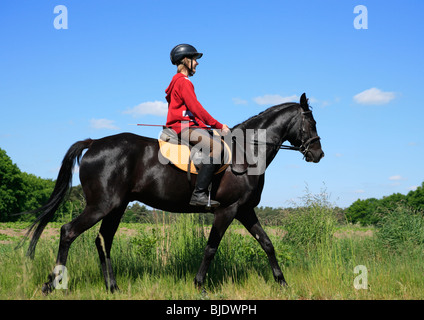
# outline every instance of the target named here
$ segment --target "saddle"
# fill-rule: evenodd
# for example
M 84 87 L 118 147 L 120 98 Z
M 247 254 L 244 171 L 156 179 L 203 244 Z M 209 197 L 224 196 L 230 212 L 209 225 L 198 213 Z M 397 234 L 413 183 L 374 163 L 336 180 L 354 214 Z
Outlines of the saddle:
M 164 128 L 158 141 L 160 151 L 160 155 L 164 158 L 158 159 L 163 163 L 170 163 L 177 168 L 190 174 L 198 174 L 202 161 L 205 156 L 200 151 L 196 151 L 188 142 L 180 139 L 173 129 Z M 222 140 L 223 147 L 221 167 L 214 173 L 217 174 L 223 172 L 231 163 L 232 158 L 231 153 L 231 149 L 226 142 Z M 219 133 L 214 132 L 215 136 Z

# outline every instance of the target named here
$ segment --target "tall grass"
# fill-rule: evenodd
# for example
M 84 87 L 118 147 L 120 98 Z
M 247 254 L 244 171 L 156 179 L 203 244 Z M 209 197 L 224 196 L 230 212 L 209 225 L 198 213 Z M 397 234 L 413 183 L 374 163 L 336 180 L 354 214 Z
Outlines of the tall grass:
M 124 224 L 122 228 L 131 229 L 132 233 L 118 232 L 111 251 L 114 272 L 121 290 L 113 295 L 106 292 L 94 240 L 98 231 L 98 225 L 81 235 L 71 246 L 67 265 L 69 278 L 68 290 L 57 290 L 47 297 L 42 296 L 40 288 L 53 268 L 58 246 L 58 236 L 41 239 L 34 260 L 26 259 L 24 248 L 14 250 L 14 243 L 0 244 L 0 299 L 420 299 L 424 298 L 424 281 L 422 276 L 424 272 L 423 215 L 402 207 L 386 213 L 379 227 L 372 229 L 373 237 L 335 237 L 335 232 L 340 229 L 334 209 L 324 192 L 318 195 L 307 194 L 303 199 L 297 214 L 285 218 L 283 225 L 276 227 L 265 227 L 272 241 L 289 287 L 283 290 L 274 281 L 266 256 L 256 241 L 238 223 L 230 226 L 211 265 L 207 276 L 206 295 L 196 290 L 193 280 L 202 259 L 210 227 L 203 223 L 202 214 L 183 214 L 172 223 L 167 223 L 164 215 L 158 215 L 154 224 Z M 355 289 L 354 280 L 358 275 L 353 272 L 358 265 L 365 266 L 368 272 L 368 285 L 366 289 Z M 353 232 L 358 229 L 353 226 L 344 226 Z M 8 242 L 12 237 L 2 237 Z
M 322 250 L 327 251 L 331 246 L 333 242 L 333 238 L 337 224 L 337 218 L 333 209 L 327 198 L 326 192 L 322 192 L 321 194 L 315 195 L 308 193 L 302 198 L 302 204 L 295 213 L 288 216 L 283 223 L 285 228 L 287 231 L 287 239 L 293 246 L 307 251 Z
M 380 212 L 382 217 L 379 223 L 379 229 L 378 238 L 382 244 L 393 249 L 398 249 L 414 247 L 414 248 L 424 246 L 424 217 L 422 212 L 404 205 L 396 205 L 393 209 Z

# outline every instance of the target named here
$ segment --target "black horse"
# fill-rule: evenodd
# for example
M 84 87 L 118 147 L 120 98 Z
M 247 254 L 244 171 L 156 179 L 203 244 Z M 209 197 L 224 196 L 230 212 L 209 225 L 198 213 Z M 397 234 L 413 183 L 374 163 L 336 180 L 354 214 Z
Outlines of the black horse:
M 33 232 L 27 254 L 33 258 L 37 242 L 46 225 L 50 221 L 69 190 L 72 179 L 72 170 L 77 159 L 80 164 L 79 174 L 86 201 L 86 208 L 78 217 L 61 227 L 59 248 L 55 266 L 65 266 L 70 246 L 78 236 L 101 220 L 103 220 L 95 242 L 98 250 L 107 290 L 114 291 L 118 288 L 112 269 L 110 254 L 113 239 L 125 209 L 129 202 L 137 200 L 157 209 L 182 213 L 196 211 L 188 205 L 195 181 L 195 177 L 189 181 L 186 173 L 168 164 L 163 164 L 158 161 L 159 148 L 157 140 L 128 133 L 124 133 L 95 140 L 89 139 L 77 142 L 70 147 L 63 160 L 54 190 L 47 204 L 34 211 L 40 214 L 27 233 Z M 223 172 L 215 176 L 211 196 L 222 204 L 214 212 L 214 221 L 200 267 L 195 278 L 195 285 L 203 287 L 207 271 L 222 238 L 228 227 L 234 219 L 239 220 L 260 244 L 268 257 L 275 280 L 285 286 L 285 279 L 277 261 L 272 243 L 260 224 L 254 210 L 259 203 L 264 184 L 264 173 L 250 174 L 247 170 L 237 171 L 235 162 Z M 258 134 L 256 140 L 246 141 L 246 149 L 253 145 L 257 148 L 262 146 L 265 153 L 267 167 L 276 155 L 285 140 L 293 144 L 290 148 L 301 151 L 306 161 L 318 163 L 324 155 L 316 129 L 316 124 L 304 93 L 298 103 L 286 103 L 272 107 L 236 126 L 231 131 L 245 132 L 262 129 L 266 130 L 266 141 L 261 141 Z M 43 287 L 43 292 L 47 293 L 54 289 L 55 278 L 59 275 L 56 267 Z M 244 164 L 247 169 L 255 167 L 255 164 Z M 80 161 L 84 149 L 88 149 Z

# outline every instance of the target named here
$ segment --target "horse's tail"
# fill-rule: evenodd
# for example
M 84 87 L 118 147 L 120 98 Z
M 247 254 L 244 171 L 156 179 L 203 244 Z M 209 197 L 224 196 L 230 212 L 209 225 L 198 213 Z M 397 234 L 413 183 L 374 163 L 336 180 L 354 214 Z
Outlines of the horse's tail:
M 89 148 L 93 141 L 94 140 L 89 139 L 77 142 L 72 145 L 67 152 L 63 160 L 54 189 L 48 201 L 44 206 L 29 212 L 24 212 L 34 214 L 41 213 L 30 227 L 27 232 L 24 239 L 19 246 L 21 246 L 25 240 L 32 232 L 32 236 L 28 250 L 27 255 L 32 258 L 34 257 L 35 249 L 38 241 L 46 225 L 53 217 L 55 213 L 65 198 L 72 184 L 73 169 L 76 161 L 79 163 L 83 150 Z

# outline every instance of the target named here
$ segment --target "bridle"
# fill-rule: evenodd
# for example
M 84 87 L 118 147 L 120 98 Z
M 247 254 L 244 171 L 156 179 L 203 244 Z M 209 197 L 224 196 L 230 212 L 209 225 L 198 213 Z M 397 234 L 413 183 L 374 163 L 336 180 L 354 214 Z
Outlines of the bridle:
M 305 114 L 313 113 L 312 112 L 312 110 L 302 111 L 302 119 L 301 134 L 302 136 L 301 145 L 298 147 L 291 145 L 277 144 L 269 142 L 257 141 L 255 140 L 251 141 L 252 144 L 257 145 L 268 145 L 281 150 L 290 150 L 299 151 L 304 155 L 304 159 L 309 151 L 310 146 L 315 142 L 320 140 L 321 138 L 318 136 L 312 137 L 306 140 L 304 140 L 303 135 L 307 132 L 305 128 L 305 121 L 306 123 Z
M 303 155 L 304 157 L 304 159 L 309 151 L 310 146 L 315 142 L 320 140 L 321 139 L 318 135 L 313 137 L 311 137 L 305 141 L 303 138 L 304 134 L 307 133 L 305 126 L 306 119 L 305 118 L 305 114 L 311 114 L 312 112 L 312 110 L 302 111 L 302 134 L 301 147 L 300 145 L 299 150 Z

